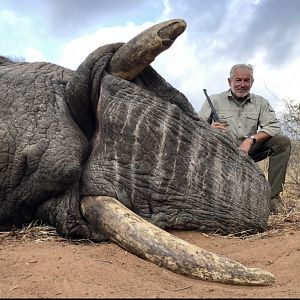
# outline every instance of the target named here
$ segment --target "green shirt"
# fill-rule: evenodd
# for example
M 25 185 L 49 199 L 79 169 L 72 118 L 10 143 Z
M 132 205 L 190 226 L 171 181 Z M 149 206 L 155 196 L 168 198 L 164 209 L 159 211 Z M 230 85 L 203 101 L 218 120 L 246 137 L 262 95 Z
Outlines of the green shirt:
M 242 102 L 236 100 L 232 97 L 231 90 L 230 90 L 210 96 L 210 98 L 216 111 L 217 112 L 221 122 L 227 122 L 229 126 L 226 127 L 226 131 L 232 138 L 237 145 L 240 145 L 243 140 L 248 136 L 255 134 L 259 131 L 263 131 L 271 136 L 274 136 L 280 133 L 280 124 L 277 118 L 274 110 L 266 99 L 260 96 L 250 93 L 248 98 Z M 198 115 L 203 118 L 211 124 L 212 118 L 211 109 L 207 100 L 206 99 Z

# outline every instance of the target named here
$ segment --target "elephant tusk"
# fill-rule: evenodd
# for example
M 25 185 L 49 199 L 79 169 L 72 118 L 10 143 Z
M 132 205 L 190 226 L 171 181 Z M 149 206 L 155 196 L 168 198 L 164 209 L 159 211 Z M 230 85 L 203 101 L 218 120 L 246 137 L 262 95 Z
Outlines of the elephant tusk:
M 88 221 L 93 229 L 102 232 L 114 242 L 126 250 L 144 259 L 177 273 L 205 280 L 230 284 L 251 285 L 270 285 L 275 282 L 274 275 L 267 271 L 256 268 L 248 268 L 236 261 L 211 253 L 172 235 L 167 232 L 148 222 L 131 211 L 114 198 L 105 196 L 88 196 L 81 199 L 81 207 L 83 215 Z
M 179 19 L 174 19 L 157 24 L 142 32 L 121 47 L 116 51 L 111 59 L 107 69 L 109 73 L 127 80 L 132 80 L 140 73 L 162 52 L 170 47 L 178 36 L 186 29 L 186 21 Z

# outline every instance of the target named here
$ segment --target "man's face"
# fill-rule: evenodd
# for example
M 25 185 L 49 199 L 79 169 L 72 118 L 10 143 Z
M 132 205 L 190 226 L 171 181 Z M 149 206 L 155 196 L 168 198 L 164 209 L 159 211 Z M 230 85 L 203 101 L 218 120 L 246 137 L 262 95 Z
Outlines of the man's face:
M 249 93 L 253 83 L 253 79 L 250 70 L 246 68 L 238 68 L 235 72 L 232 78 L 228 78 L 229 85 L 231 89 L 233 94 L 237 99 L 241 98 L 245 98 Z

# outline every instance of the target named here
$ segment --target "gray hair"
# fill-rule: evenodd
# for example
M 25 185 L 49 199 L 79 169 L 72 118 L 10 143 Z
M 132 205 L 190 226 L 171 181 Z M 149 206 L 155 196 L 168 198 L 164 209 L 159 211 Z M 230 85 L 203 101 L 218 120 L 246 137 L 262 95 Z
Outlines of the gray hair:
M 231 69 L 229 74 L 231 79 L 232 77 L 233 79 L 234 74 L 237 69 L 241 69 L 242 68 L 250 70 L 252 78 L 253 80 L 253 66 L 250 64 L 238 64 L 234 65 Z

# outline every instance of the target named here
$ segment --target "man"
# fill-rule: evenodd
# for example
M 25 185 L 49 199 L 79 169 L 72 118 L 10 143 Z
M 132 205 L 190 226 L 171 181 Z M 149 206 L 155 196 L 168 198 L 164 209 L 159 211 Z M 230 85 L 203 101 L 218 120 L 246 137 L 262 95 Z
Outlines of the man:
M 254 82 L 252 66 L 247 64 L 237 64 L 232 67 L 228 81 L 230 88 L 228 91 L 213 95 L 210 97 L 215 108 L 220 118 L 220 122 L 212 122 L 212 111 L 206 99 L 198 115 L 209 122 L 213 128 L 226 131 L 239 148 L 257 162 L 269 157 L 268 181 L 269 181 L 271 188 L 270 208 L 272 213 L 278 213 L 282 205 L 281 200 L 279 195 L 283 188 L 291 147 L 290 139 L 286 136 L 280 134 L 280 124 L 270 103 L 262 97 L 249 92 Z

